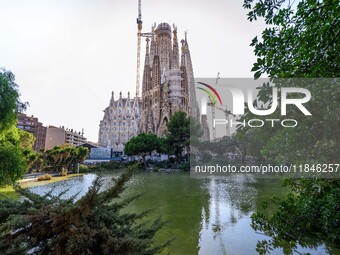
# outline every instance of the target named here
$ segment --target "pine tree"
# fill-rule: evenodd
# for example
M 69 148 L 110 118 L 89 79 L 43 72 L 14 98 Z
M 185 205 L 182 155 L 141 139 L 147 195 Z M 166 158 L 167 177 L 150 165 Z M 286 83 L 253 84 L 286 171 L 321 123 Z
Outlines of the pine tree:
M 139 196 L 131 197 L 123 200 L 119 198 L 131 176 L 131 170 L 122 174 L 119 178 L 114 180 L 115 184 L 106 191 L 100 192 L 102 184 L 102 178 L 97 178 L 85 196 L 75 202 L 75 196 L 68 199 L 61 199 L 61 194 L 53 197 L 50 192 L 43 196 L 37 195 L 25 189 L 17 188 L 18 192 L 25 198 L 24 202 L 16 202 L 9 200 L 0 201 L 0 253 L 5 255 L 36 254 L 94 254 L 98 255 L 113 254 L 147 255 L 159 252 L 169 243 L 155 245 L 153 241 L 154 234 L 164 225 L 159 218 L 150 223 L 142 219 L 153 210 L 149 210 L 139 213 L 123 213 L 122 209 Z

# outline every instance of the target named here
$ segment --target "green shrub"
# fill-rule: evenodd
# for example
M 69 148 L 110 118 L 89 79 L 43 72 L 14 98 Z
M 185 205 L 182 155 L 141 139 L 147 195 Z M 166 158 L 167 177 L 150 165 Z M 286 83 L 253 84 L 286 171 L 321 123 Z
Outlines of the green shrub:
M 90 171 L 90 170 L 89 166 L 82 164 L 79 166 L 79 173 L 86 173 Z
M 183 171 L 190 171 L 190 162 L 184 162 L 179 165 L 179 169 Z
M 51 180 L 52 178 L 52 176 L 48 174 L 43 174 L 45 175 L 42 175 L 38 177 L 38 181 L 42 181 Z
M 133 172 L 139 170 L 144 169 L 144 168 L 143 164 L 139 162 L 134 162 L 136 163 L 127 166 L 128 170 Z

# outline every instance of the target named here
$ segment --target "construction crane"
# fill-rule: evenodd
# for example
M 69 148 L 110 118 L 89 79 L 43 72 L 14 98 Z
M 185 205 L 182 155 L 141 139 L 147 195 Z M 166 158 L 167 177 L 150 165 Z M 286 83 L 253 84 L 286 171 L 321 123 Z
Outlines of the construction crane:
M 142 33 L 142 27 L 143 21 L 142 23 L 141 6 L 141 0 L 139 0 L 138 3 L 138 8 L 137 27 L 138 30 L 137 35 L 137 65 L 136 84 L 136 96 L 139 97 L 140 85 L 140 71 L 141 45 L 141 37 L 152 37 L 154 33 L 152 32 L 146 33 Z
M 216 103 L 209 97 L 210 99 L 207 105 L 211 107 L 212 119 L 212 128 L 213 140 L 216 140 L 216 127 L 215 127 L 213 122 L 215 118 L 216 114 L 215 109 L 217 109 L 223 112 L 225 115 L 228 122 L 226 125 L 226 135 L 228 136 L 232 135 L 230 133 L 230 125 L 229 127 L 230 119 L 230 115 L 233 115 L 228 109 L 226 105 L 222 105 L 222 107 L 220 107 L 216 106 Z M 217 77 L 215 82 L 215 86 L 217 85 L 220 78 L 220 74 L 218 71 Z

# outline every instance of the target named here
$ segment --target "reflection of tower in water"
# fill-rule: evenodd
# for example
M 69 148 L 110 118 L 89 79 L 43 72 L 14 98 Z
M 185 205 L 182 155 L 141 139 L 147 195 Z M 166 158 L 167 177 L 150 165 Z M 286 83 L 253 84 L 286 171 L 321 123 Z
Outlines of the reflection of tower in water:
M 212 194 L 214 194 L 214 199 L 211 201 L 214 201 L 215 213 L 215 222 L 216 223 L 212 224 L 212 229 L 214 232 L 214 239 L 217 239 L 220 245 L 222 252 L 223 255 L 225 255 L 227 254 L 224 242 L 223 241 L 222 235 L 223 233 L 223 228 L 221 224 L 220 215 L 220 189 L 219 184 L 218 184 L 216 179 L 212 177 L 211 182 L 211 186 L 214 191 Z
M 248 214 L 255 209 L 255 201 L 257 194 L 255 188 L 248 184 L 255 181 L 251 176 L 237 175 L 232 175 L 230 176 L 211 176 L 206 184 L 206 192 L 210 194 L 209 205 L 209 209 L 202 210 L 202 227 L 200 233 L 199 248 L 200 246 L 199 254 L 229 254 L 227 253 L 238 244 L 229 241 L 234 239 L 234 237 L 230 235 L 240 219 L 247 217 Z

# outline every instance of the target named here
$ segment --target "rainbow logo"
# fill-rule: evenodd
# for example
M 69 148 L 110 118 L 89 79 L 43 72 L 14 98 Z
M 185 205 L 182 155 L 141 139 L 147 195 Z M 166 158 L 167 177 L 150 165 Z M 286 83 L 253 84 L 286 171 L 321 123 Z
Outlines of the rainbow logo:
M 214 105 L 215 105 L 217 101 L 216 98 L 217 97 L 221 106 L 222 106 L 222 101 L 220 96 L 216 90 L 217 89 L 214 89 L 211 85 L 201 82 L 197 82 L 197 83 L 206 87 L 210 89 L 211 90 L 209 90 L 205 88 L 199 87 L 196 88 L 199 89 L 203 91 L 208 94 L 212 101 L 213 101 Z

